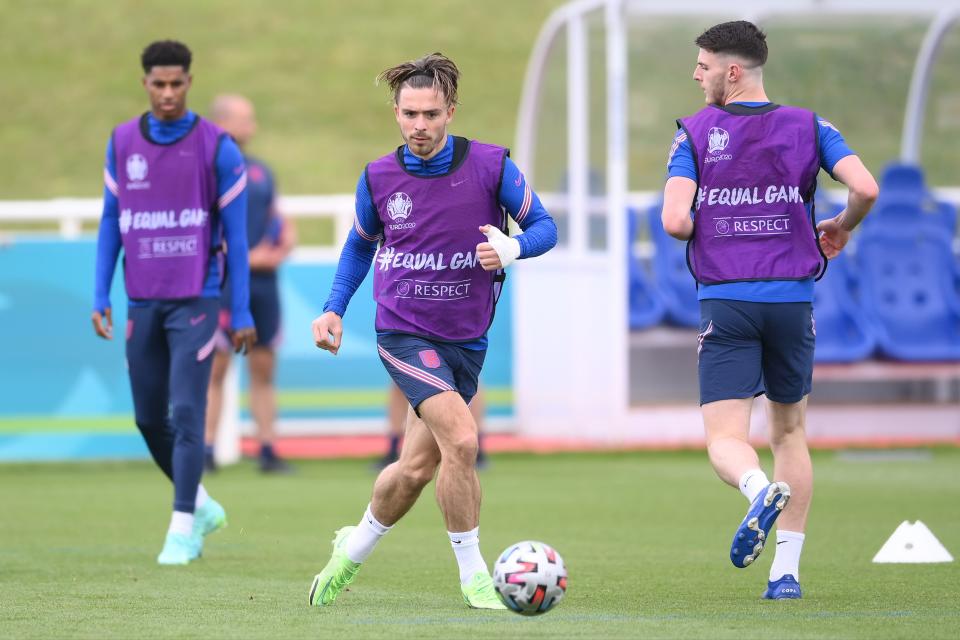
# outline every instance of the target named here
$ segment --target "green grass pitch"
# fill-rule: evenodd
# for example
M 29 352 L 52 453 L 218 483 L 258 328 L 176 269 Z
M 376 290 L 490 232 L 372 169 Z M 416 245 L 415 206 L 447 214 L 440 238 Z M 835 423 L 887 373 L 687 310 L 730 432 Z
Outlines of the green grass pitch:
M 407 518 L 385 538 L 351 586 L 330 609 L 308 608 L 307 591 L 312 577 L 326 561 L 333 529 L 359 520 L 374 478 L 365 460 L 300 462 L 295 477 L 261 478 L 248 463 L 207 478 L 207 487 L 228 509 L 231 526 L 209 538 L 203 559 L 185 568 L 159 568 L 155 563 L 169 516 L 170 488 L 151 464 L 0 465 L 0 635 L 6 638 L 251 638 L 260 637 L 369 638 L 951 638 L 960 624 L 960 571 L 956 563 L 932 565 L 872 565 L 871 558 L 901 520 L 921 518 L 955 555 L 960 549 L 960 449 L 936 449 L 918 459 L 852 460 L 833 452 L 815 453 L 816 493 L 801 574 L 803 601 L 761 602 L 772 550 L 747 570 L 734 569 L 727 559 L 729 539 L 747 505 L 740 494 L 717 481 L 701 452 L 494 456 L 491 468 L 483 473 L 482 549 L 489 564 L 506 545 L 527 538 L 541 539 L 557 547 L 569 565 L 570 588 L 559 608 L 542 617 L 529 620 L 511 613 L 469 611 L 460 600 L 455 563 L 430 486 Z

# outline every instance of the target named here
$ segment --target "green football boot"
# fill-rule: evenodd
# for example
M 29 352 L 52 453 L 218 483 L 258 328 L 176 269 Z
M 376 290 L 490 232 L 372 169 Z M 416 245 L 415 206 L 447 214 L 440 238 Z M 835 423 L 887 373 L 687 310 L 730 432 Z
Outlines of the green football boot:
M 166 537 L 164 546 L 157 559 L 158 564 L 163 565 L 186 565 L 193 560 L 199 557 L 200 553 L 198 548 L 192 536 L 176 533 L 169 532 Z
M 335 536 L 332 542 L 333 550 L 330 560 L 320 573 L 315 576 L 309 592 L 309 605 L 314 606 L 324 606 L 332 604 L 341 591 L 353 581 L 360 568 L 360 563 L 352 562 L 345 554 L 345 542 L 350 533 L 354 530 L 356 526 L 347 526 L 336 531 Z
M 476 572 L 467 584 L 461 585 L 462 596 L 467 605 L 471 608 L 478 609 L 507 610 L 507 608 L 500 599 L 495 590 L 492 578 L 487 572 Z
M 222 506 L 212 498 L 208 498 L 204 505 L 196 509 L 194 515 L 194 522 L 191 537 L 197 549 L 198 556 L 202 554 L 205 537 L 214 532 L 227 526 L 226 512 Z

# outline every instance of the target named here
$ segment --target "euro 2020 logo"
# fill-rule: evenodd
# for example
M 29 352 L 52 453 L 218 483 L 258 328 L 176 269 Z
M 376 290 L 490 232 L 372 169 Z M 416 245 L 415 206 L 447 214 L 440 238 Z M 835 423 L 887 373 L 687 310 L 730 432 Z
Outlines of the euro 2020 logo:
M 141 154 L 132 154 L 127 158 L 126 165 L 126 170 L 129 180 L 133 182 L 138 182 L 143 180 L 146 178 L 148 171 L 148 165 L 146 160 Z
M 729 133 L 724 129 L 717 127 L 711 127 L 708 132 L 708 151 L 711 153 L 716 153 L 724 150 L 727 146 L 729 142 Z
M 387 199 L 387 212 L 391 219 L 395 221 L 399 220 L 404 221 L 410 216 L 413 204 L 410 196 L 402 192 L 396 192 Z

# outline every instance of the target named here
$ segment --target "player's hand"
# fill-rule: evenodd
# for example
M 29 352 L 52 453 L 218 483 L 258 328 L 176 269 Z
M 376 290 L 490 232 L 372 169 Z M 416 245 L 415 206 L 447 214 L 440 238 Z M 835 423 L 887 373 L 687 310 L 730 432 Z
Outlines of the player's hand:
M 235 353 L 241 353 L 245 356 L 251 350 L 256 342 L 257 337 L 255 327 L 245 327 L 247 328 L 238 329 L 232 332 L 231 339 Z
M 519 241 L 514 238 L 507 236 L 497 228 L 490 225 L 482 225 L 478 229 L 487 236 L 488 242 L 479 243 L 476 247 L 476 253 L 483 270 L 492 271 L 505 268 L 514 262 L 520 255 L 520 248 Z
M 96 335 L 107 340 L 111 340 L 113 336 L 112 309 L 108 306 L 102 314 L 98 311 L 93 311 L 91 318 Z
M 249 250 L 248 256 L 248 262 L 250 270 L 271 270 L 276 268 L 275 262 L 271 253 L 271 248 L 266 242 L 262 242 Z
M 327 311 L 312 321 L 312 331 L 316 346 L 321 349 L 326 350 L 335 355 L 337 354 L 341 344 L 342 334 L 343 330 L 341 317 L 332 311 Z
M 847 230 L 840 224 L 839 219 L 843 214 L 842 211 L 838 216 L 821 221 L 817 226 L 818 235 L 821 248 L 825 256 L 829 259 L 835 258 L 842 250 L 850 239 L 851 232 Z

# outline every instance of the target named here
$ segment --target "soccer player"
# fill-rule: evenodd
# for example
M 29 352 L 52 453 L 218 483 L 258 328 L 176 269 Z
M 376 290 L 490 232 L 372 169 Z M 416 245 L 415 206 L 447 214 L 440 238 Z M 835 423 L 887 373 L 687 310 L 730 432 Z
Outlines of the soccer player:
M 115 127 L 107 146 L 103 213 L 98 234 L 93 322 L 95 333 L 104 339 L 113 339 L 110 287 L 120 249 L 124 251 L 124 280 L 129 303 L 126 331 L 126 355 L 137 424 L 157 465 L 174 484 L 173 515 L 158 562 L 162 565 L 184 565 L 200 556 L 205 536 L 226 524 L 225 510 L 202 487 L 204 414 L 219 308 L 220 284 L 224 270 L 223 235 L 229 247 L 246 247 L 246 173 L 243 158 L 235 143 L 221 129 L 187 109 L 186 98 L 192 82 L 190 50 L 178 41 L 157 41 L 142 51 L 143 84 L 150 102 L 150 111 Z M 236 351 L 249 349 L 257 338 L 248 306 L 248 266 L 246 250 L 229 251 L 225 258 L 232 276 L 232 340 Z
M 815 278 L 826 268 L 826 259 L 837 256 L 878 195 L 877 183 L 832 124 L 809 110 L 772 103 L 764 92 L 762 68 L 767 58 L 766 35 L 750 22 L 736 21 L 713 26 L 696 39 L 699 53 L 693 78 L 705 92 L 707 108 L 680 120 L 669 159 L 662 218 L 667 233 L 688 242 L 689 265 L 698 285 L 701 313 L 699 352 L 700 398 L 710 461 L 719 477 L 741 491 L 751 505 L 734 535 L 730 557 L 736 567 L 746 567 L 758 557 L 778 516 L 777 549 L 764 598 L 800 598 L 799 561 L 812 491 L 812 468 L 805 435 L 805 412 L 812 381 L 815 332 L 812 304 Z M 821 167 L 848 188 L 847 206 L 839 215 L 814 227 L 813 201 L 817 175 Z M 776 482 L 769 481 L 747 439 L 754 396 L 767 394 L 767 418 Z
M 403 447 L 398 461 L 382 470 L 374 485 L 372 499 L 358 525 L 338 529 L 329 562 L 314 579 L 309 594 L 310 605 L 329 605 L 354 577 L 377 543 L 412 507 L 424 487 L 436 476 L 436 495 L 459 568 L 462 596 L 470 608 L 505 609 L 493 590 L 492 580 L 479 548 L 479 512 L 481 492 L 475 466 L 478 447 L 477 425 L 468 409 L 484 359 L 487 337 L 505 270 L 514 260 L 540 255 L 556 245 L 555 224 L 504 148 L 447 134 L 456 109 L 459 71 L 451 60 L 437 53 L 384 70 L 379 76 L 393 91 L 394 111 L 405 145 L 367 165 L 357 185 L 355 225 L 346 241 L 324 313 L 312 322 L 315 345 L 336 355 L 341 345 L 343 313 L 368 270 L 379 245 L 374 282 L 378 350 L 383 364 L 409 402 Z M 509 238 L 505 211 L 518 223 L 523 233 Z
M 273 383 L 276 359 L 275 350 L 280 338 L 280 307 L 277 270 L 295 244 L 295 230 L 292 224 L 282 218 L 277 208 L 273 176 L 269 166 L 246 154 L 247 178 L 247 240 L 249 244 L 250 286 L 250 306 L 258 339 L 248 355 L 250 407 L 257 429 L 260 444 L 259 469 L 266 473 L 289 473 L 293 469 L 274 451 L 276 403 Z M 226 286 L 220 302 L 220 329 L 213 363 L 206 418 L 206 441 L 205 462 L 207 470 L 214 470 L 213 449 L 221 412 L 224 379 L 231 357 L 231 345 L 228 338 L 231 299 Z M 220 95 L 215 98 L 211 107 L 211 120 L 226 131 L 243 150 L 256 132 L 255 109 L 249 99 L 236 95 Z

